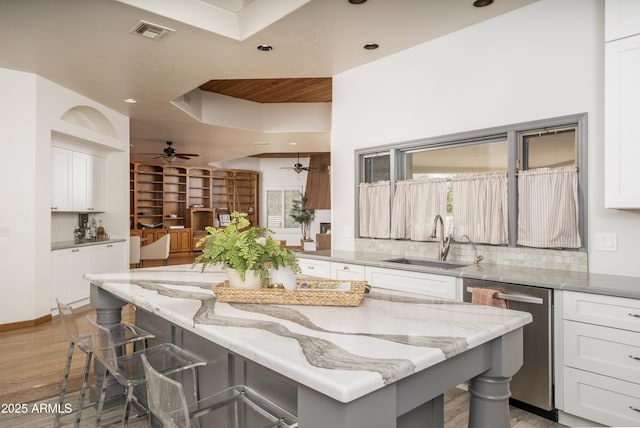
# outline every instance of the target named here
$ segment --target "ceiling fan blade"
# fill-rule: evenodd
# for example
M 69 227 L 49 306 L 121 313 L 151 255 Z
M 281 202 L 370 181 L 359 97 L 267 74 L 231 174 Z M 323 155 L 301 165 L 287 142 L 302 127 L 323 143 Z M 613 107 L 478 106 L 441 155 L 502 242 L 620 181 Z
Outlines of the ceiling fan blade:
M 199 157 L 199 154 L 180 153 L 176 154 L 180 156 Z
M 187 160 L 191 159 L 191 155 L 178 154 L 174 155 L 178 158 Z

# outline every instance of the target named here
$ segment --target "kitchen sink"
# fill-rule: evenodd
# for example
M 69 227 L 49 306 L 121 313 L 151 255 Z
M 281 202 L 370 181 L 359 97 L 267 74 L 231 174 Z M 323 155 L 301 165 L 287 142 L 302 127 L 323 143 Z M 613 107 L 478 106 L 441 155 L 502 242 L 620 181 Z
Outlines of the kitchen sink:
M 430 267 L 446 269 L 452 269 L 464 267 L 469 266 L 468 264 L 463 264 L 453 263 L 441 261 L 420 259 L 396 258 L 398 259 L 391 259 L 381 260 L 384 262 L 397 263 L 410 265 Z

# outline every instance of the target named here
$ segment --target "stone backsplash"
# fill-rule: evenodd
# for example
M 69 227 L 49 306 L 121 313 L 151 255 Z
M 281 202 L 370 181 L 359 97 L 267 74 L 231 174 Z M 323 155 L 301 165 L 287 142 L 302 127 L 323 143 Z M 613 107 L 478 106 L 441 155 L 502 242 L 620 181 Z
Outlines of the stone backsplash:
M 513 265 L 534 268 L 554 269 L 567 271 L 588 272 L 588 255 L 585 251 L 569 250 L 556 250 L 519 247 L 514 248 L 498 246 L 476 245 L 477 253 L 484 257 L 482 263 L 490 264 Z M 424 242 L 397 240 L 373 239 L 355 239 L 355 248 L 356 252 L 387 254 L 391 257 L 414 257 L 432 259 L 437 259 L 439 243 L 435 242 Z M 473 246 L 467 243 L 461 243 L 453 242 L 450 248 L 447 261 L 454 262 L 466 262 L 473 263 L 475 255 Z

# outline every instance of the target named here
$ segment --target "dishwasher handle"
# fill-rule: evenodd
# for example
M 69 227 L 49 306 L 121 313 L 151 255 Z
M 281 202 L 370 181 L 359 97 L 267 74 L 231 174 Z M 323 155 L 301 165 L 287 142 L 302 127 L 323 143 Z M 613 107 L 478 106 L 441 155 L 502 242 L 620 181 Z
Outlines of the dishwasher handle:
M 541 298 L 522 295 L 514 294 L 509 294 L 497 292 L 495 296 L 497 298 L 502 299 L 506 301 L 512 301 L 525 303 L 536 304 L 543 304 L 543 299 Z M 467 287 L 466 290 L 467 292 L 472 293 L 474 287 Z

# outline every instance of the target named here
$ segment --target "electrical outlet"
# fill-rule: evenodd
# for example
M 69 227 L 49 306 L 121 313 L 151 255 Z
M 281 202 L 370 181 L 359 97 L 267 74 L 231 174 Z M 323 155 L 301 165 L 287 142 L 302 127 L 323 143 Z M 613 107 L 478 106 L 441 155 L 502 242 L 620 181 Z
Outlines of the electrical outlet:
M 595 249 L 599 251 L 612 251 L 614 252 L 618 250 L 617 245 L 617 233 L 604 233 L 600 232 L 595 235 L 596 240 L 596 244 Z

